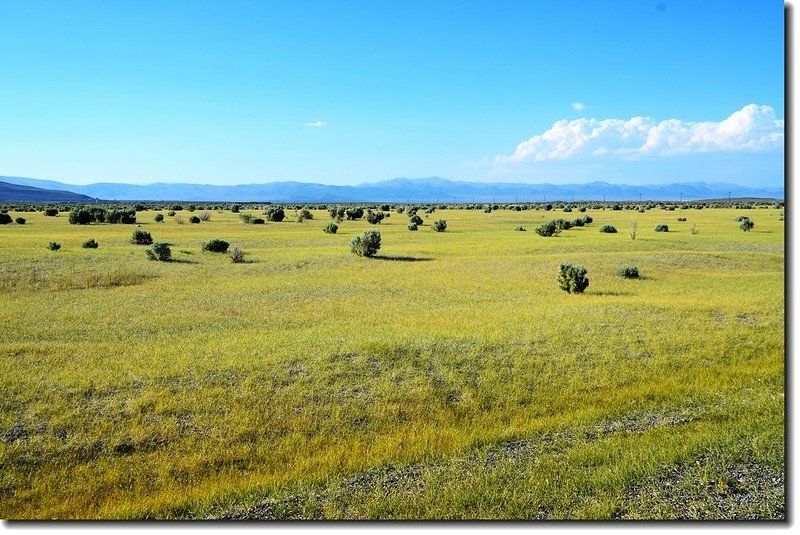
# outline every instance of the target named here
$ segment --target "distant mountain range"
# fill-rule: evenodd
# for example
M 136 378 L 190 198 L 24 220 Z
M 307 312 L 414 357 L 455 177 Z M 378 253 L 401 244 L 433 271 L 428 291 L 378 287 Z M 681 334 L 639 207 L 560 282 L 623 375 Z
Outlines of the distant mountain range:
M 512 183 L 487 183 L 446 180 L 438 177 L 422 178 L 401 178 L 352 186 L 339 186 L 289 181 L 225 186 L 181 183 L 157 183 L 146 185 L 136 185 L 120 183 L 98 183 L 86 185 L 72 185 L 54 181 L 0 176 L 0 182 L 8 183 L 0 190 L 0 200 L 27 200 L 9 197 L 5 190 L 10 184 L 53 191 L 48 194 L 41 193 L 41 200 L 69 200 L 55 196 L 71 192 L 102 200 L 149 201 L 306 202 L 322 203 L 369 202 L 460 202 L 524 202 L 605 200 L 609 201 L 668 200 L 691 200 L 741 198 L 784 198 L 784 188 L 752 188 L 732 184 L 696 182 L 638 186 L 597 182 L 564 185 Z
M 46 202 L 88 202 L 94 200 L 87 196 L 68 191 L 52 189 L 46 189 L 22 185 L 12 184 L 0 181 L 0 201 Z M 62 186 L 67 187 L 67 185 Z

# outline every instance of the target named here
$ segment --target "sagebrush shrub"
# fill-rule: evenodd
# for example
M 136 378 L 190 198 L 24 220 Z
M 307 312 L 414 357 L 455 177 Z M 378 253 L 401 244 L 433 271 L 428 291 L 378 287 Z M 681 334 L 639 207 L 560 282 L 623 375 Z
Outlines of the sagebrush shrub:
M 285 213 L 282 207 L 270 207 L 264 211 L 264 215 L 266 215 L 268 220 L 274 222 L 282 222 L 285 217 Z
M 581 265 L 568 263 L 562 263 L 559 267 L 557 281 L 561 289 L 569 293 L 581 293 L 589 286 L 589 279 L 586 277 L 587 269 Z
M 164 220 L 164 215 L 160 213 L 159 213 L 154 216 L 154 221 L 157 222 L 163 222 Z
M 92 214 L 88 210 L 76 208 L 69 211 L 68 220 L 70 224 L 88 225 L 92 222 L 93 218 Z
M 687 218 L 684 217 L 680 217 L 676 219 L 678 220 L 676 221 L 683 222 L 687 221 Z
M 45 216 L 54 217 L 58 216 L 59 210 L 56 208 L 46 208 L 44 212 Z
M 336 223 L 330 222 L 323 229 L 324 232 L 328 234 L 336 234 L 338 231 L 338 226 Z
M 527 230 L 524 228 L 525 227 L 519 226 L 515 228 L 515 231 L 519 231 L 523 232 Z
M 434 231 L 439 232 L 443 232 L 447 229 L 447 224 L 445 220 L 440 219 L 433 222 L 431 226 Z
M 131 243 L 139 245 L 149 245 L 153 243 L 153 240 L 150 233 L 139 229 L 133 231 Z
M 105 217 L 107 222 L 113 224 L 136 224 L 136 212 L 133 210 L 129 210 L 115 209 L 107 212 Z
M 212 252 L 225 252 L 228 250 L 229 244 L 228 242 L 220 239 L 212 239 L 207 241 L 202 244 L 202 250 Z
M 669 228 L 668 225 L 664 224 L 658 224 L 654 227 L 655 232 L 669 232 Z
M 17 217 L 14 221 L 18 224 L 24 225 L 26 223 L 26 219 L 22 217 Z
M 359 207 L 356 207 L 345 210 L 345 214 L 348 220 L 356 220 L 361 218 L 364 214 L 363 208 Z
M 407 228 L 408 228 L 409 231 L 417 231 L 418 229 L 418 225 L 416 222 L 410 221 Z
M 177 213 L 173 210 L 170 210 L 167 215 L 170 217 L 174 217 L 176 214 Z
M 297 222 L 301 222 L 305 220 L 313 220 L 313 214 L 307 209 L 302 209 L 298 211 L 296 219 Z
M 48 247 L 49 250 L 54 251 L 58 251 L 61 247 L 60 243 L 56 242 L 49 242 Z
M 604 233 L 617 233 L 617 229 L 614 226 L 610 225 L 604 225 L 599 228 L 599 232 Z
M 739 227 L 741 230 L 747 232 L 751 230 L 754 226 L 754 225 L 753 221 L 748 218 L 745 218 L 741 220 Z
M 253 224 L 258 225 L 265 224 L 265 220 L 262 218 L 253 218 L 251 222 Z
M 199 224 L 201 221 L 200 217 L 194 215 L 189 217 L 189 222 L 193 224 Z
M 548 221 L 539 225 L 534 231 L 539 235 L 545 237 L 550 237 L 558 234 L 561 230 L 555 221 Z
M 366 215 L 366 219 L 368 223 L 373 224 L 379 224 L 387 215 L 382 212 L 375 212 L 368 210 Z
M 357 236 L 351 239 L 350 243 L 351 251 L 358 256 L 370 257 L 375 255 L 380 248 L 381 244 L 381 233 L 375 230 L 368 230 L 361 236 Z
M 169 261 L 171 258 L 171 250 L 168 244 L 163 242 L 154 242 L 152 246 L 145 251 L 146 255 L 150 260 L 161 261 Z
M 98 243 L 92 238 L 91 238 L 82 243 L 82 247 L 85 248 L 98 248 Z
M 231 204 L 230 211 L 233 213 L 238 213 L 240 209 L 240 206 L 237 204 L 233 204 L 232 206 Z
M 211 213 L 208 211 L 206 210 L 200 213 L 199 218 L 203 221 L 210 221 L 211 217 Z
M 409 224 L 413 223 L 417 225 L 419 225 L 423 224 L 423 219 L 415 213 L 409 215 Z
M 230 254 L 231 261 L 234 263 L 244 263 L 244 252 L 240 249 L 238 247 L 234 247 Z
M 630 279 L 633 278 L 639 278 L 640 276 L 639 272 L 638 267 L 634 266 L 623 266 L 618 269 L 617 274 L 622 277 Z

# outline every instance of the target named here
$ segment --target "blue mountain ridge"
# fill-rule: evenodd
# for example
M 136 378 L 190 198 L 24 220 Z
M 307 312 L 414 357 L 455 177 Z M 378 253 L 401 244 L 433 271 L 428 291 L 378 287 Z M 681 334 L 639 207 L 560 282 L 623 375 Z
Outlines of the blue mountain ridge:
M 784 187 L 749 187 L 724 183 L 689 182 L 640 186 L 610 183 L 601 181 L 578 184 L 518 183 L 489 183 L 449 180 L 438 177 L 416 178 L 399 178 L 355 185 L 340 186 L 292 181 L 268 182 L 225 186 L 219 185 L 162 182 L 144 185 L 117 183 L 97 183 L 86 185 L 73 185 L 50 180 L 0 176 L 0 181 L 30 187 L 69 191 L 102 200 L 145 201 L 301 202 L 328 203 L 365 202 L 439 203 L 490 202 L 506 203 L 513 202 L 586 201 L 634 201 L 643 200 L 666 201 L 739 198 L 784 198 Z

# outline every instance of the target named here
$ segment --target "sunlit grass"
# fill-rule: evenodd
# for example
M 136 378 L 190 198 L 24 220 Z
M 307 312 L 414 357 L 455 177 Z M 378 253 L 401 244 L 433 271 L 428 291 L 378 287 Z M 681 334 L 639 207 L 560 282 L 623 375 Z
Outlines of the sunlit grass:
M 213 212 L 211 220 L 197 224 L 153 221 L 154 212 L 137 213 L 142 228 L 171 246 L 174 262 L 149 262 L 142 247 L 130 244 L 132 225 L 71 226 L 66 219 L 25 212 L 28 224 L 0 226 L 0 363 L 3 369 L 0 408 L 0 516 L 7 518 L 99 518 L 197 516 L 308 488 L 382 466 L 419 464 L 444 467 L 426 479 L 426 492 L 345 500 L 322 511 L 328 517 L 482 518 L 535 517 L 540 509 L 555 518 L 605 518 L 613 514 L 631 484 L 711 450 L 754 456 L 783 469 L 784 231 L 778 209 L 653 210 L 645 212 L 590 210 L 594 223 L 546 239 L 531 231 L 543 219 L 579 217 L 578 212 L 436 210 L 415 233 L 406 230 L 407 216 L 395 213 L 376 227 L 362 221 L 344 221 L 336 235 L 322 233 L 328 213 L 316 210 L 312 221 L 245 225 L 232 212 Z M 637 412 L 658 413 L 690 412 L 691 424 L 565 444 L 565 451 L 536 461 L 465 473 L 457 460 L 506 441 L 579 430 Z M 583 295 L 567 295 L 555 284 L 556 268 L 565 260 L 587 266 L 590 285 Z M 383 246 L 375 259 L 359 258 L 349 252 L 348 241 L 368 228 L 381 230 Z M 218 237 L 243 250 L 247 263 L 233 264 L 225 254 L 201 252 L 201 242 Z M 615 274 L 622 265 L 636 265 L 644 278 L 630 281 Z M 757 227 L 742 233 L 733 217 L 747 214 Z M 447 219 L 447 231 L 439 234 L 428 227 L 434 219 Z M 630 219 L 638 220 L 638 236 L 632 241 L 626 231 Z M 616 225 L 619 234 L 598 233 L 602 224 Z M 87 238 L 98 240 L 99 249 L 80 248 Z M 669 224 L 670 233 L 653 232 L 657 223 Z M 60 252 L 46 249 L 50 240 L 62 243 Z

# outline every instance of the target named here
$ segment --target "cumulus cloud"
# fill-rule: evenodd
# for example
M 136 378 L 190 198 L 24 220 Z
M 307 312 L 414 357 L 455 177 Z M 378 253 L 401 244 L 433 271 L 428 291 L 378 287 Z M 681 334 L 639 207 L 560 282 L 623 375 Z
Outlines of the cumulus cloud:
M 585 110 L 586 107 L 584 103 L 579 102 L 575 102 L 571 104 L 572 108 L 577 111 L 581 111 Z
M 317 128 L 326 127 L 327 123 L 323 121 L 319 120 L 318 121 L 305 123 L 306 128 L 307 127 L 312 127 Z
M 718 152 L 755 152 L 782 148 L 784 141 L 784 121 L 776 118 L 773 108 L 764 105 L 748 104 L 720 122 L 691 122 L 674 119 L 658 121 L 650 117 L 635 117 L 628 119 L 592 119 L 560 120 L 549 129 L 518 144 L 513 154 L 495 156 L 495 163 L 556 160 L 578 157 L 615 157 L 633 158 L 651 155 L 666 156 L 680 154 Z

